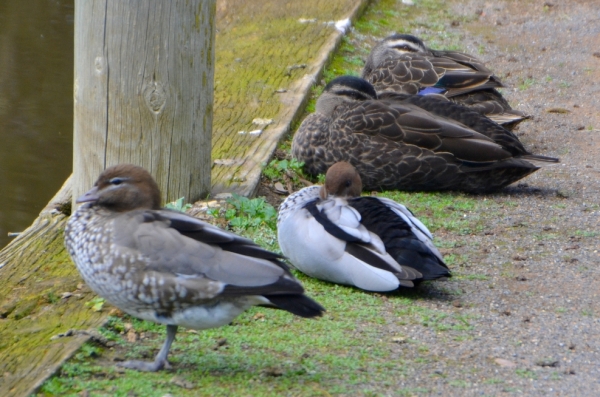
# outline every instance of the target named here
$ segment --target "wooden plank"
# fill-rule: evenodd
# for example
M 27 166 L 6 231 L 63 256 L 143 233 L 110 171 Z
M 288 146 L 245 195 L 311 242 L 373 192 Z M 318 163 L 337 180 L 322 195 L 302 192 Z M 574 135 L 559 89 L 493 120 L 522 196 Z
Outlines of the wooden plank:
M 92 311 L 84 304 L 95 296 L 82 282 L 64 247 L 63 238 L 64 224 L 68 218 L 62 211 L 70 211 L 70 177 L 64 186 L 31 226 L 0 252 L 0 396 L 28 396 L 89 338 L 84 335 L 52 340 L 52 336 L 71 328 L 84 330 L 100 326 L 107 314 Z M 73 293 L 68 297 L 62 298 L 64 292 Z
M 166 201 L 172 201 L 183 196 L 193 201 L 204 197 L 210 192 L 211 144 L 213 92 L 215 14 L 216 0 L 182 0 L 163 2 L 148 0 L 77 0 L 75 10 L 74 197 L 88 190 L 102 170 L 117 163 L 132 163 L 143 166 L 154 175 Z
M 290 126 L 303 110 L 305 101 L 313 84 L 319 77 L 325 62 L 341 40 L 344 32 L 336 27 L 336 22 L 353 19 L 366 7 L 367 1 L 346 0 L 326 1 L 319 0 L 237 1 L 220 1 L 217 6 L 217 55 L 216 63 L 213 144 L 212 193 L 233 192 L 247 196 L 253 195 L 260 179 L 261 165 L 268 161 L 281 138 L 290 131 Z M 273 123 L 263 128 L 252 121 L 258 118 L 272 119 Z M 262 133 L 255 135 L 248 132 L 262 129 Z

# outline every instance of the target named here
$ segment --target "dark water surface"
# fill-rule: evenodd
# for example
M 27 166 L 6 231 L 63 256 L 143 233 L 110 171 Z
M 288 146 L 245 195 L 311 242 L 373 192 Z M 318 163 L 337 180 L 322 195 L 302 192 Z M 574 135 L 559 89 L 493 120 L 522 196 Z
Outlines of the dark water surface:
M 10 241 L 7 232 L 19 232 L 28 227 L 70 174 L 72 166 L 73 88 L 73 21 L 74 9 L 73 0 L 0 0 L 0 249 Z

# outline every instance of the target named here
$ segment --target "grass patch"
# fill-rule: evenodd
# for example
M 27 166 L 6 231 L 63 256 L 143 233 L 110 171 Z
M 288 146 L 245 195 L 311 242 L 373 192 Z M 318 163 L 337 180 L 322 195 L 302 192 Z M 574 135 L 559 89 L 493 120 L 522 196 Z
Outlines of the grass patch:
M 519 90 L 523 91 L 528 89 L 536 83 L 536 81 L 532 78 L 527 78 L 523 80 L 522 80 L 518 87 Z
M 517 376 L 528 379 L 537 379 L 537 375 L 534 371 L 527 369 L 516 369 L 515 372 Z

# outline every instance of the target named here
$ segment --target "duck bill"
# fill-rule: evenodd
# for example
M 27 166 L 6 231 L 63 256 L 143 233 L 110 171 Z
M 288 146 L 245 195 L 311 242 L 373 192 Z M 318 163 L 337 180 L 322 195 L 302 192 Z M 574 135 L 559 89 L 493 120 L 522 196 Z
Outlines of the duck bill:
M 98 195 L 98 190 L 97 186 L 95 186 L 87 192 L 76 200 L 76 203 L 94 202 L 98 200 L 99 196 Z

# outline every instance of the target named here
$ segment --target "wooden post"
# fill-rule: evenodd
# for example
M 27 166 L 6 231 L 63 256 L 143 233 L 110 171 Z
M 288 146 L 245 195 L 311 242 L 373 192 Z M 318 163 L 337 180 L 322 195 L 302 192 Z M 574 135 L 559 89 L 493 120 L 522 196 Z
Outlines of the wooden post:
M 162 192 L 164 201 L 171 201 L 183 197 L 192 203 L 210 192 L 211 147 L 216 0 L 75 0 L 75 39 L 73 200 L 89 189 L 104 168 L 120 163 L 132 163 L 145 167 L 155 177 Z

